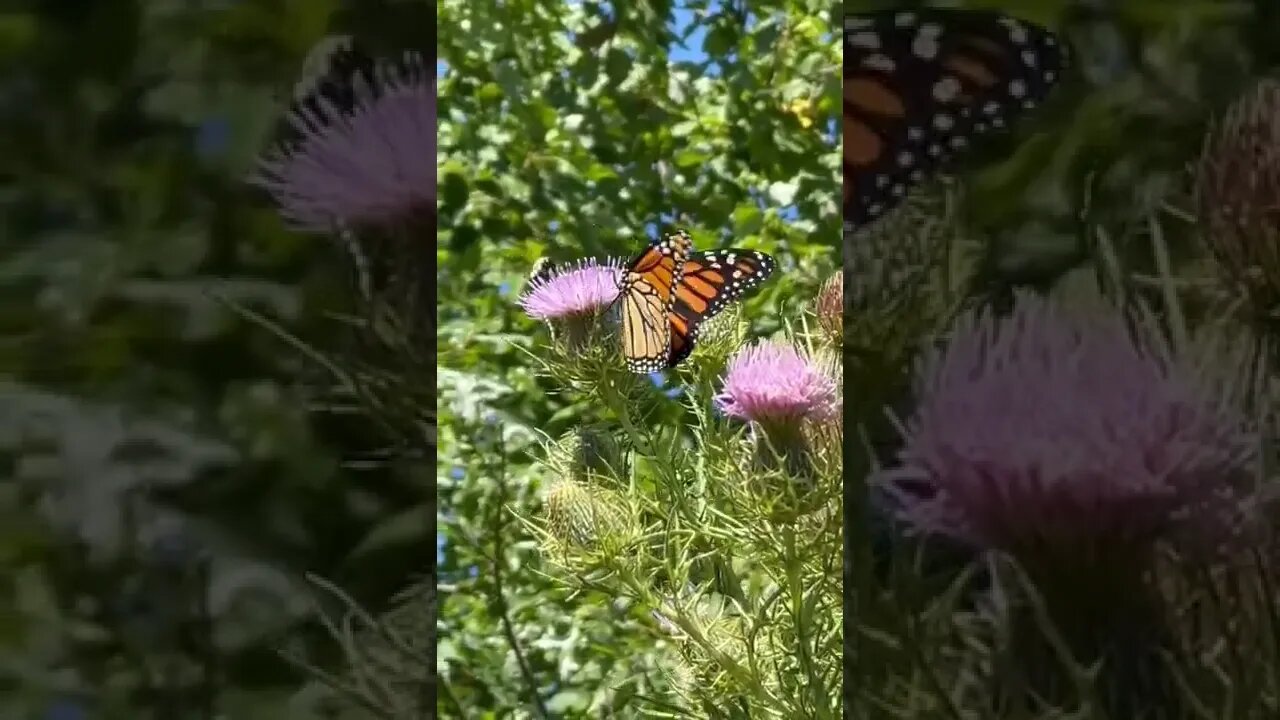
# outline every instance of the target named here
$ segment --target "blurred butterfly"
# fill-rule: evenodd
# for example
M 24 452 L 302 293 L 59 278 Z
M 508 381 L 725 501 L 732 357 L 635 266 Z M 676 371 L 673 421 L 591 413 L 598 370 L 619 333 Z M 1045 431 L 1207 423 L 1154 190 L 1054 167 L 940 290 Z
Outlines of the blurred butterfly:
M 1036 107 L 1059 79 L 1068 61 L 1068 49 L 1046 29 L 996 12 L 933 8 L 908 11 L 887 11 L 847 15 L 844 28 L 844 167 L 843 208 L 846 231 L 866 225 L 900 203 L 905 194 L 966 147 L 972 138 L 993 129 L 1004 129 L 1017 114 Z
M 773 258 L 761 252 L 736 248 L 693 253 L 690 236 L 681 230 L 651 246 L 632 262 L 623 280 L 623 352 L 628 368 L 635 372 L 648 373 L 675 367 L 692 353 L 701 325 L 769 276 L 775 265 Z

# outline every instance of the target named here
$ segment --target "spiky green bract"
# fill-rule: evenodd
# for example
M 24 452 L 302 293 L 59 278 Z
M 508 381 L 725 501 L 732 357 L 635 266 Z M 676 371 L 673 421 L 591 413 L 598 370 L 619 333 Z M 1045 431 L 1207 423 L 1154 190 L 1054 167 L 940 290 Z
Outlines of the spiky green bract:
M 748 337 L 750 326 L 745 317 L 741 303 L 734 303 L 717 315 L 704 322 L 700 330 L 694 351 L 677 367 L 676 372 L 691 385 L 700 385 L 707 382 L 722 372 L 729 358 L 742 347 Z
M 330 675 L 313 666 L 304 658 L 291 655 L 291 659 L 319 678 L 300 692 L 296 702 L 301 706 L 313 703 L 327 707 L 330 716 L 343 720 L 356 720 L 374 713 L 379 717 L 423 717 L 434 708 L 435 678 L 433 673 L 435 648 L 436 591 L 434 577 L 416 581 L 392 599 L 391 607 L 379 614 L 367 610 L 340 589 L 323 579 L 312 577 L 311 582 L 342 610 L 336 618 L 321 610 L 318 614 L 326 631 L 342 652 L 345 667 L 341 675 Z

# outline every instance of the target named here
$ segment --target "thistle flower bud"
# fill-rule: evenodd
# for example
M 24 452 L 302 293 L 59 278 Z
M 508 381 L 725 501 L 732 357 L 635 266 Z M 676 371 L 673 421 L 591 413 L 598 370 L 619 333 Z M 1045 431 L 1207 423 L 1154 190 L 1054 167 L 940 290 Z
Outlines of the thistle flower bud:
M 695 375 L 702 376 L 704 370 L 713 375 L 722 369 L 730 356 L 738 350 L 746 340 L 749 324 L 744 322 L 741 304 L 736 303 L 730 305 L 720 313 L 705 321 L 699 329 L 696 347 L 688 359 L 678 367 L 690 369 Z
M 873 351 L 891 365 L 898 362 L 917 338 L 929 332 L 942 311 L 935 294 L 927 291 L 941 264 L 947 244 L 948 221 L 941 201 L 926 198 L 912 200 L 878 222 L 846 237 L 845 250 L 846 293 L 843 298 L 847 324 L 843 337 L 847 347 Z
M 626 502 L 615 492 L 570 479 L 557 482 L 551 487 L 546 496 L 545 513 L 546 526 L 550 535 L 566 550 L 612 552 L 621 548 L 634 537 L 634 524 Z
M 1244 295 L 1258 315 L 1273 320 L 1280 317 L 1280 167 L 1280 82 L 1268 79 L 1261 82 L 1248 94 L 1236 102 L 1207 137 L 1196 173 L 1195 198 L 1207 245 L 1227 285 L 1233 292 Z
M 605 429 L 594 425 L 585 425 L 567 433 L 548 450 L 548 462 L 566 475 L 584 482 L 592 482 L 625 476 L 626 472 L 624 452 L 616 437 Z
M 837 347 L 841 345 L 843 340 L 844 308 L 844 274 L 839 272 L 832 275 L 823 286 L 815 301 L 815 312 L 824 340 Z

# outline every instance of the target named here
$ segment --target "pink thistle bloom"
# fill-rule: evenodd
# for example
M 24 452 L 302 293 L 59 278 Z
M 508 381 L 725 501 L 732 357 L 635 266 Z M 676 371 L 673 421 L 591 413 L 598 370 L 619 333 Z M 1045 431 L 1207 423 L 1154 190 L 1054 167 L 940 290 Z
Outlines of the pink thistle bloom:
M 401 62 L 374 61 L 370 73 L 356 74 L 342 90 L 350 102 L 339 106 L 330 94 L 315 92 L 304 97 L 289 115 L 289 122 L 302 138 L 274 147 L 259 163 L 259 169 L 251 181 L 271 193 L 286 221 L 300 231 L 329 232 L 336 225 L 387 225 L 422 211 L 434 213 L 436 197 L 436 82 L 417 53 L 407 53 Z
M 1068 312 L 1036 296 L 1022 295 L 1010 318 L 979 314 L 961 320 L 948 346 L 926 362 L 920 377 L 917 412 L 908 424 L 899 466 L 878 479 L 898 499 L 903 517 L 922 530 L 948 535 L 981 547 L 1005 550 L 1055 549 L 1074 554 L 1092 548 L 1104 554 L 1142 548 L 1161 538 L 1216 542 L 1227 538 L 1241 518 L 1240 490 L 1256 455 L 1257 439 L 1238 412 L 1211 397 L 1157 337 L 1135 336 L 1120 312 Z
M 619 294 L 622 271 L 618 261 L 611 259 L 602 264 L 591 258 L 571 266 L 553 270 L 549 273 L 535 278 L 518 302 L 529 317 L 539 320 L 552 321 L 593 315 L 612 304 Z
M 740 351 L 729 363 L 721 393 L 714 398 L 718 406 L 728 416 L 776 426 L 785 423 L 796 423 L 804 419 L 825 419 L 834 412 L 836 400 L 836 385 L 833 379 L 789 343 L 763 342 Z

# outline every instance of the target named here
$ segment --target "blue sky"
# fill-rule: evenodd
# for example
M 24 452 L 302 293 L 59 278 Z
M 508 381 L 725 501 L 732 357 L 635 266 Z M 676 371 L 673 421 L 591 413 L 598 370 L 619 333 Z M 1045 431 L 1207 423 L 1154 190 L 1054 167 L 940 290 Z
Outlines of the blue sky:
M 670 60 L 674 62 L 702 62 L 707 56 L 702 51 L 702 46 L 706 33 L 705 27 L 698 27 L 682 46 L 678 44 L 671 48 Z M 693 12 L 683 7 L 677 7 L 674 12 L 674 20 L 673 24 L 678 35 L 683 32 L 694 22 Z

